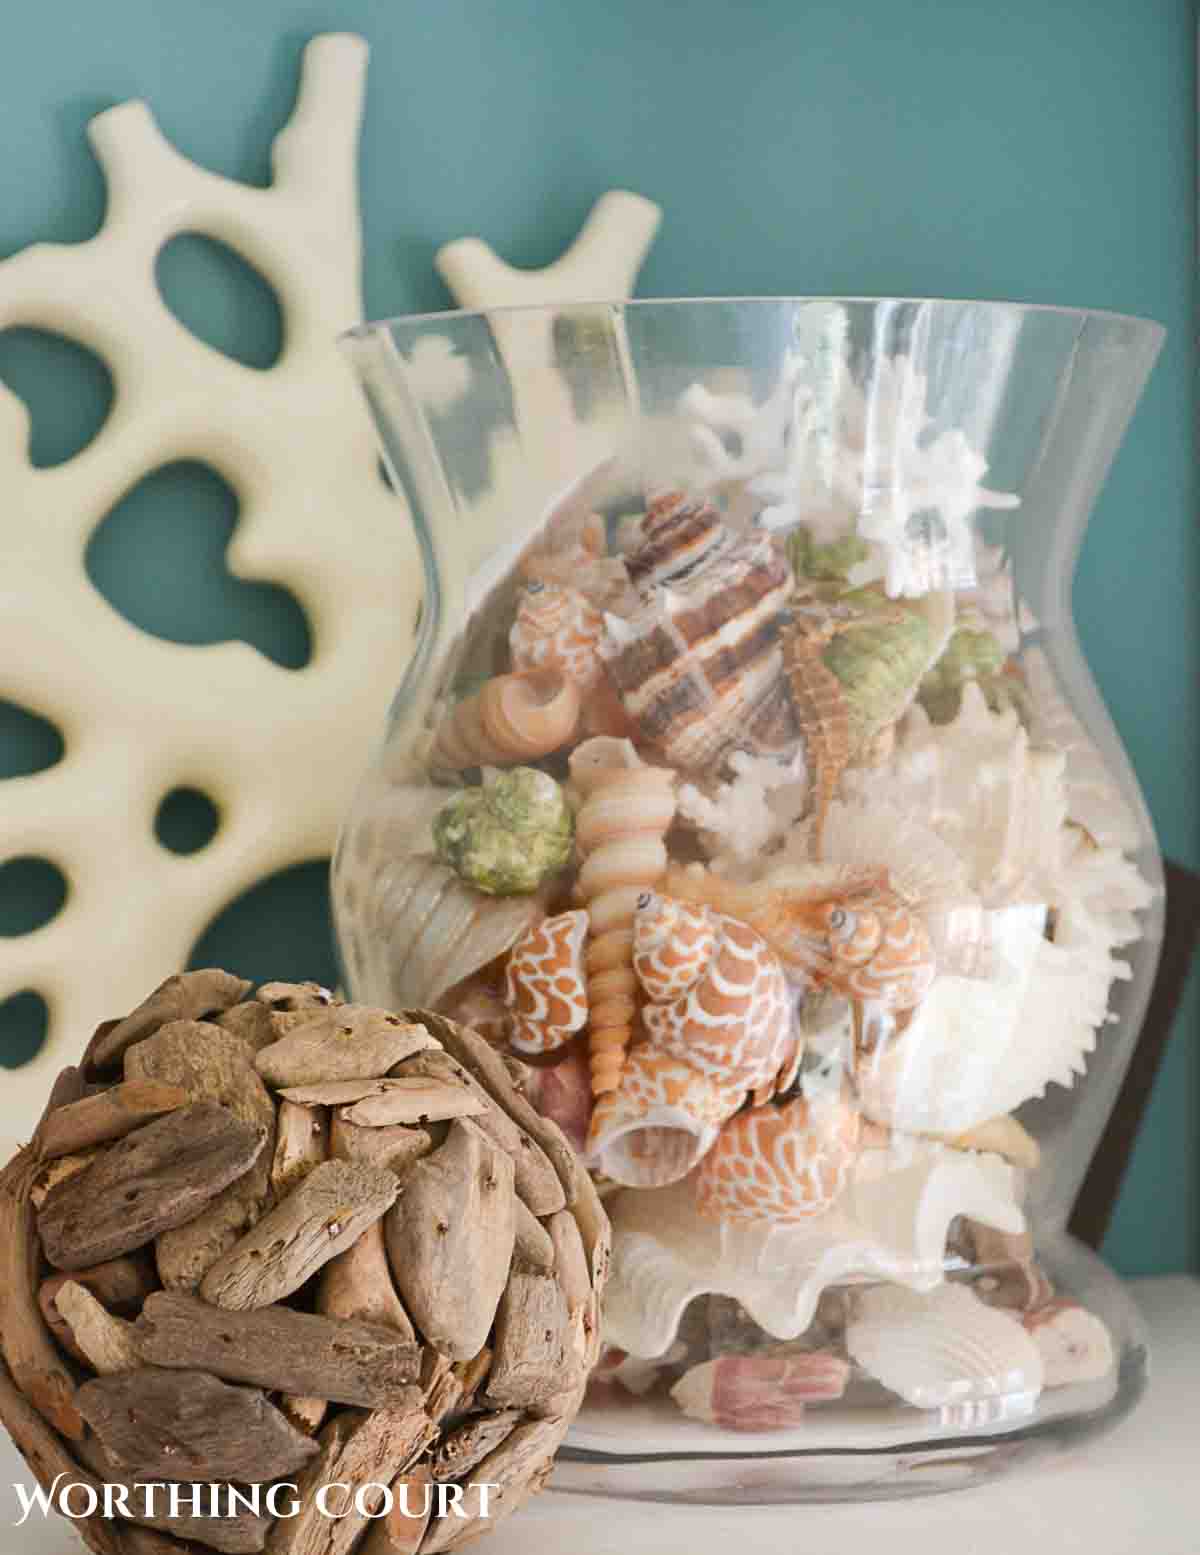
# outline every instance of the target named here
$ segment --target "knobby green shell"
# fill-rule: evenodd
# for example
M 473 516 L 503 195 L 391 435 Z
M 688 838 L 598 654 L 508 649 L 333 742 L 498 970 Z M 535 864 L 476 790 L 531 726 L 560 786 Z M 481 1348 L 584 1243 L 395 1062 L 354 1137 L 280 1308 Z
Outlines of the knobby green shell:
M 977 680 L 992 711 L 999 711 L 1019 702 L 1019 688 L 1011 676 L 1003 673 L 1006 657 L 1004 649 L 994 634 L 983 628 L 959 627 L 953 633 L 942 655 L 921 681 L 918 699 L 934 724 L 949 722 L 957 715 L 961 701 L 962 686 L 969 680 Z
M 852 749 L 858 750 L 877 733 L 897 720 L 912 702 L 934 649 L 933 629 L 923 614 L 899 601 L 887 600 L 871 589 L 860 589 L 838 595 L 838 606 L 862 609 L 862 620 L 837 632 L 822 650 L 822 660 L 838 679 L 849 710 Z
M 786 552 L 797 579 L 806 578 L 818 582 L 846 583 L 852 570 L 870 557 L 870 546 L 856 534 L 850 534 L 839 540 L 823 544 L 814 541 L 809 530 L 799 528 L 788 534 L 785 543 Z
M 483 785 L 460 790 L 440 809 L 433 822 L 433 839 L 438 856 L 466 882 L 491 895 L 512 895 L 530 892 L 566 866 L 572 851 L 574 821 L 560 785 L 549 775 L 528 767 L 518 767 L 505 772 Z

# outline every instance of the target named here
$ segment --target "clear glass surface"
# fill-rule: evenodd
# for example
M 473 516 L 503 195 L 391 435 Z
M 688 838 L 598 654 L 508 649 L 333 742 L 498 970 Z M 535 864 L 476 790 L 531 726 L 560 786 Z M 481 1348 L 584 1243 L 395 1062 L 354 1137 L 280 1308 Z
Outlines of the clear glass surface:
M 1162 340 L 1158 325 L 1114 315 L 996 303 L 792 298 L 575 305 L 393 320 L 347 336 L 393 478 L 408 500 L 427 571 L 419 640 L 334 861 L 334 914 L 353 996 L 398 1007 L 433 1005 L 507 1050 L 527 1094 L 582 1150 L 614 1222 L 603 1353 L 559 1476 L 567 1488 L 693 1500 L 781 1500 L 903 1494 L 964 1483 L 1119 1418 L 1140 1394 L 1144 1336 L 1117 1280 L 1066 1236 L 1065 1223 L 1134 1046 L 1156 964 L 1161 912 L 1160 858 L 1137 784 L 1081 657 L 1069 611 L 1072 570 L 1085 522 Z

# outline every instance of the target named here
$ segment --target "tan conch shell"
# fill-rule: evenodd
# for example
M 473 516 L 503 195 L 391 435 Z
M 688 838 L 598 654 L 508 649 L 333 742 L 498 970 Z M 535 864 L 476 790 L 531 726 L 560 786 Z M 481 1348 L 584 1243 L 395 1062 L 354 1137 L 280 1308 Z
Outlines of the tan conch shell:
M 736 1085 L 723 1084 L 673 1056 L 641 1042 L 626 1055 L 617 1089 L 601 1094 L 592 1113 L 586 1158 L 597 1170 L 622 1185 L 638 1188 L 660 1187 L 685 1177 L 713 1146 L 722 1123 L 734 1113 L 744 1099 L 744 1090 Z
M 597 1096 L 616 1089 L 637 1017 L 636 979 L 632 967 L 633 923 L 639 894 L 658 883 L 668 866 L 664 838 L 675 813 L 674 773 L 645 765 L 630 742 L 598 736 L 579 745 L 568 762 L 573 785 L 583 799 L 576 818 L 576 846 L 582 862 L 576 890 L 589 915 L 589 940 L 587 956 L 590 1049 L 594 1092 Z
M 746 924 L 703 908 L 697 909 L 650 891 L 639 897 L 634 929 L 633 968 L 651 1001 L 642 1012 L 646 1043 L 688 1064 L 724 1085 L 735 1085 L 743 1091 L 770 1090 L 782 1070 L 794 1071 L 797 1040 L 793 1030 L 791 997 L 781 967 L 763 938 Z
M 791 1225 L 826 1212 L 844 1192 L 861 1148 L 863 1128 L 861 1116 L 846 1091 L 812 1098 L 800 1095 L 784 1103 L 752 1107 L 727 1121 L 716 1144 L 702 1162 L 696 1181 L 696 1203 L 702 1214 L 723 1220 L 771 1221 Z
M 785 965 L 804 974 L 819 987 L 827 987 L 855 1001 L 894 1013 L 915 1009 L 925 997 L 936 975 L 936 957 L 928 931 L 920 916 L 889 885 L 887 872 L 834 886 L 789 886 L 778 881 L 743 886 L 698 869 L 673 867 L 664 886 L 671 895 L 710 906 L 752 925 L 766 940 Z
M 581 703 L 579 688 L 557 670 L 550 669 L 497 676 L 487 682 L 480 691 L 458 703 L 439 728 L 433 750 L 434 767 L 451 771 L 485 765 L 514 765 L 536 760 L 557 750 L 568 741 L 578 725 Z
M 519 599 L 516 618 L 509 635 L 513 671 L 556 670 L 575 685 L 583 696 L 590 693 L 605 672 L 598 651 L 598 644 L 605 630 L 603 617 L 577 589 L 559 584 L 534 581 L 526 584 Z
M 549 917 L 530 927 L 514 944 L 507 963 L 505 977 L 505 1001 L 514 1018 L 510 1046 L 519 1053 L 536 1054 L 552 1052 L 565 1043 L 586 1024 L 588 1016 L 587 992 L 584 965 L 584 947 L 588 921 L 586 912 L 577 910 Z

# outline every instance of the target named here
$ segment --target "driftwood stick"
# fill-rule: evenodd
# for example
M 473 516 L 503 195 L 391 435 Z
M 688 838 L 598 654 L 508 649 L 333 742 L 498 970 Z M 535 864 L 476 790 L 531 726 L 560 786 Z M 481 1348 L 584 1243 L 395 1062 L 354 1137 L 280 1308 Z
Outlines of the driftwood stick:
M 237 1480 L 256 1484 L 294 1473 L 318 1452 L 315 1442 L 295 1429 L 258 1389 L 230 1385 L 204 1372 L 149 1368 L 98 1377 L 81 1386 L 78 1396 L 79 1409 L 108 1451 L 135 1469 L 139 1479 L 166 1477 L 195 1481 Z
M 255 998 L 235 1005 L 215 1018 L 214 1023 L 246 1043 L 252 1053 L 256 1054 L 260 1049 L 273 1043 L 283 1034 L 270 1009 Z
M 419 1400 L 420 1349 L 395 1331 L 376 1324 L 339 1321 L 282 1307 L 229 1313 L 182 1293 L 163 1292 L 150 1296 L 135 1326 L 139 1351 L 145 1363 L 169 1367 L 207 1370 L 223 1379 L 370 1408 Z
M 69 1106 L 83 1098 L 87 1093 L 87 1082 L 82 1068 L 71 1066 L 60 1071 L 51 1088 L 51 1092 L 31 1143 L 36 1154 L 41 1155 L 42 1135 L 51 1117 L 61 1108 Z
M 94 1265 L 71 1274 L 57 1273 L 43 1280 L 38 1291 L 38 1301 L 45 1321 L 58 1344 L 84 1361 L 85 1356 L 75 1351 L 70 1328 L 58 1311 L 55 1298 L 63 1284 L 70 1279 L 86 1288 L 109 1310 L 123 1316 L 135 1316 L 147 1295 L 159 1287 L 152 1261 L 143 1254 L 135 1254 Z
M 292 1294 L 332 1258 L 352 1247 L 364 1230 L 388 1211 L 400 1190 L 400 1179 L 385 1169 L 329 1160 L 319 1165 L 227 1253 L 211 1266 L 201 1285 L 202 1298 L 229 1311 L 265 1307 Z
M 34 1208 L 40 1210 L 53 1188 L 70 1177 L 82 1171 L 96 1159 L 99 1153 L 99 1148 L 80 1153 L 56 1158 L 40 1163 L 31 1190 L 30 1197 Z
M 381 1078 L 396 1064 L 415 1053 L 437 1045 L 423 1028 L 386 1011 L 351 1005 L 341 1005 L 315 1010 L 286 1036 L 259 1051 L 255 1060 L 259 1073 L 276 1089 L 339 1080 Z
M 260 1215 L 268 1199 L 270 1171 L 274 1154 L 275 1106 L 253 1066 L 251 1050 L 235 1035 L 206 1022 L 173 1022 L 129 1049 L 125 1059 L 126 1078 L 151 1079 L 182 1086 L 195 1101 L 214 1100 L 244 1121 L 267 1130 L 267 1147 L 250 1171 L 232 1184 L 189 1224 L 161 1237 L 156 1250 L 160 1275 L 166 1287 L 194 1290 L 208 1269 Z
M 277 980 L 261 985 L 256 992 L 255 999 L 274 1013 L 291 1013 L 301 1011 L 310 1011 L 341 1003 L 329 989 L 311 980 L 298 983 L 291 983 Z
M 60 1108 L 49 1115 L 39 1133 L 40 1152 L 44 1158 L 66 1156 L 124 1136 L 138 1127 L 186 1104 L 189 1098 L 183 1088 L 151 1081 L 133 1081 L 123 1083 Z
M 297 1498 L 303 1509 L 296 1518 L 278 1522 L 270 1542 L 270 1555 L 349 1555 L 371 1520 L 354 1508 L 354 1491 L 365 1484 L 387 1485 L 412 1466 L 436 1433 L 423 1409 L 383 1408 L 365 1416 L 357 1411 L 343 1411 L 322 1430 L 319 1439 L 320 1450 L 299 1479 Z M 330 1485 L 353 1486 L 348 1496 L 344 1491 L 326 1493 L 326 1503 L 333 1516 L 323 1516 L 316 1500 L 318 1488 Z M 383 1496 L 377 1492 L 370 1510 L 378 1510 Z
M 395 1329 L 411 1342 L 416 1343 L 416 1336 L 410 1319 L 396 1291 L 388 1262 L 382 1220 L 377 1220 L 365 1229 L 350 1248 L 333 1259 L 322 1269 L 316 1303 L 318 1312 L 330 1318 L 353 1319 L 382 1324 Z
M 433 1150 L 434 1139 L 428 1130 L 402 1125 L 372 1128 L 364 1128 L 347 1122 L 335 1112 L 331 1120 L 330 1152 L 333 1158 L 388 1168 L 401 1176 L 415 1161 Z
M 486 1110 L 486 1104 L 460 1083 L 447 1083 L 415 1076 L 381 1080 L 377 1089 L 352 1105 L 341 1107 L 339 1114 L 344 1121 L 362 1127 L 379 1127 L 391 1125 L 424 1125 L 454 1118 L 475 1116 Z
M 149 1549 L 153 1555 L 165 1555 L 172 1549 L 194 1555 L 197 1543 L 230 1555 L 252 1555 L 264 1549 L 273 1519 L 240 1508 L 231 1515 L 224 1514 L 229 1486 L 218 1483 L 218 1516 L 207 1515 L 212 1509 L 209 1487 L 181 1483 L 176 1480 L 146 1482 L 135 1478 L 106 1451 L 96 1435 L 90 1434 L 76 1450 L 89 1469 L 103 1484 L 125 1493 L 120 1515 L 124 1520 L 111 1525 L 121 1531 L 120 1555 L 127 1555 L 128 1549 Z M 162 1536 L 158 1542 L 133 1543 L 131 1537 L 134 1526 L 156 1531 Z M 170 1515 L 172 1492 L 177 1498 L 178 1514 Z M 194 1511 L 192 1497 L 200 1495 L 199 1509 Z M 174 1540 L 193 1541 L 174 1545 Z
M 528 1410 L 546 1402 L 564 1389 L 569 1361 L 569 1319 L 564 1295 L 553 1277 L 514 1268 L 499 1303 L 495 1326 L 495 1352 L 487 1384 L 488 1402 Z
M 491 1531 L 499 1521 L 510 1515 L 544 1484 L 556 1452 L 568 1427 L 568 1421 L 555 1419 L 527 1422 L 517 1426 L 476 1468 L 460 1502 L 462 1517 L 450 1512 L 428 1531 L 420 1555 L 436 1555 L 458 1547 L 482 1533 Z M 499 1490 L 483 1491 L 483 1485 L 500 1486 Z
M 516 1191 L 536 1217 L 564 1207 L 566 1200 L 561 1180 L 547 1155 L 512 1119 L 496 1102 L 470 1071 L 448 1053 L 434 1051 L 420 1054 L 405 1063 L 403 1071 L 406 1075 L 422 1075 L 465 1086 L 485 1105 L 473 1121 L 514 1163 Z
M 85 1472 L 71 1455 L 61 1437 L 15 1384 L 6 1367 L 0 1365 L 0 1419 L 39 1485 L 49 1493 L 56 1482 L 89 1484 L 103 1500 L 103 1488 Z M 115 1526 L 97 1515 L 86 1519 L 73 1519 L 75 1527 L 96 1555 L 123 1555 Z
M 285 1099 L 280 1105 L 277 1117 L 275 1150 L 270 1177 L 272 1191 L 277 1200 L 283 1198 L 317 1166 L 329 1157 L 329 1114 L 325 1108 L 298 1105 Z
M 513 1164 L 469 1119 L 453 1121 L 447 1140 L 439 1150 L 417 1162 L 400 1181 L 400 1196 L 384 1222 L 389 1260 L 403 1301 L 426 1340 L 458 1361 L 474 1356 L 485 1344 L 507 1276 L 515 1239 Z
M 108 1028 L 101 1027 L 85 1054 L 83 1067 L 91 1072 L 102 1071 L 115 1066 L 130 1045 L 149 1036 L 168 1023 L 180 1021 L 196 1021 L 224 1011 L 237 1004 L 251 988 L 251 983 L 218 969 L 203 969 L 170 976 L 131 1013 Z
M 171 1113 L 116 1142 L 86 1168 L 53 1188 L 37 1219 L 45 1255 L 58 1269 L 79 1270 L 137 1248 L 163 1231 L 192 1220 L 217 1193 L 246 1172 L 262 1152 L 266 1142 L 266 1130 L 241 1121 L 214 1103 L 199 1103 Z
M 514 1204 L 515 1220 L 515 1241 L 514 1256 L 520 1265 L 542 1272 L 548 1272 L 554 1267 L 554 1248 L 548 1232 L 538 1219 L 534 1217 L 522 1200 L 517 1197 Z
M 546 1223 L 546 1229 L 553 1247 L 555 1276 L 566 1300 L 568 1312 L 573 1316 L 584 1309 L 592 1292 L 591 1276 L 581 1234 L 576 1219 L 570 1211 L 563 1210 L 550 1217 Z
M 373 1524 L 360 1548 L 359 1555 L 417 1555 L 432 1513 L 434 1496 L 429 1464 L 421 1464 L 414 1469 L 397 1477 L 390 1486 L 393 1499 L 392 1510 L 383 1518 Z
M 522 1418 L 522 1412 L 516 1408 L 477 1417 L 458 1426 L 443 1437 L 431 1459 L 432 1477 L 439 1482 L 465 1478 L 484 1458 L 504 1441 Z
M 5 1362 L 15 1384 L 39 1412 L 61 1435 L 76 1441 L 83 1433 L 83 1423 L 73 1401 L 75 1385 L 44 1324 L 37 1296 L 40 1262 L 35 1216 L 31 1195 L 39 1164 L 32 1148 L 27 1146 L 0 1175 L 0 1342 Z
M 83 1286 L 73 1281 L 66 1281 L 56 1294 L 57 1310 L 68 1325 L 77 1348 L 94 1371 L 101 1375 L 115 1374 L 139 1368 L 141 1363 L 134 1340 L 134 1331 L 131 1323 L 112 1314 Z
M 432 1012 L 406 1011 L 407 1018 L 421 1021 L 447 1052 L 476 1077 L 505 1113 L 548 1157 L 560 1179 L 567 1204 L 574 1201 L 579 1177 L 583 1174 L 571 1145 L 557 1125 L 540 1115 L 516 1088 L 502 1055 L 475 1032 Z M 563 1205 L 556 1204 L 544 1210 L 531 1203 L 534 1214 L 550 1213 Z

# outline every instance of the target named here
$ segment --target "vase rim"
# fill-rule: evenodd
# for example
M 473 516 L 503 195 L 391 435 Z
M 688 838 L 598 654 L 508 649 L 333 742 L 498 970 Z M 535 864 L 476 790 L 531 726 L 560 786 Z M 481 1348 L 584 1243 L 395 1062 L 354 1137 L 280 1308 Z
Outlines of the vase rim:
M 343 342 L 359 340 L 393 327 L 553 312 L 592 308 L 648 309 L 727 305 L 834 304 L 875 305 L 885 304 L 913 306 L 926 304 L 950 308 L 974 308 L 987 311 L 1050 315 L 1134 326 L 1161 340 L 1168 334 L 1165 326 L 1156 320 L 1115 310 L 1001 299 L 955 298 L 887 295 L 788 294 L 743 294 L 724 296 L 717 295 L 628 298 L 583 297 L 550 302 L 505 305 L 474 309 L 458 308 L 400 314 L 365 321 L 342 332 L 338 339 Z

